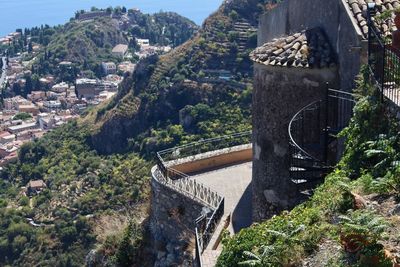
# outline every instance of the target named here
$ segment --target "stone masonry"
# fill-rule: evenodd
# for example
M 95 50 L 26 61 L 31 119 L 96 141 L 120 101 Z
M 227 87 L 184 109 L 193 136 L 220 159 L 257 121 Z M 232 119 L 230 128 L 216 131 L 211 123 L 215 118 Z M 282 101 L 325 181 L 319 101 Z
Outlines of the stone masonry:
M 324 97 L 326 88 L 326 81 L 334 85 L 337 79 L 336 68 L 321 69 L 295 68 L 290 68 L 267 66 L 256 63 L 253 98 L 253 218 L 254 222 L 269 218 L 285 209 L 289 209 L 298 204 L 299 198 L 298 192 L 289 177 L 289 143 L 288 126 L 290 121 L 296 112 L 308 104 Z
M 258 48 L 250 55 L 255 64 L 253 108 L 253 219 L 257 221 L 268 218 L 284 209 L 292 207 L 296 202 L 296 193 L 289 179 L 288 132 L 288 125 L 291 118 L 304 106 L 320 99 L 324 99 L 325 83 L 329 82 L 331 88 L 338 89 L 351 92 L 355 85 L 355 81 L 362 65 L 367 63 L 367 2 L 372 2 L 365 0 L 286 0 L 281 2 L 273 9 L 261 16 L 258 32 Z M 335 55 L 335 66 L 331 65 L 330 57 L 326 57 L 321 53 L 328 52 L 318 43 L 313 45 L 306 32 L 315 29 L 320 29 L 324 34 L 326 42 L 330 44 L 332 51 L 331 55 Z M 381 14 L 385 11 L 392 11 L 400 6 L 400 0 L 375 0 L 377 15 Z M 389 35 L 395 28 L 393 14 L 383 21 L 373 21 L 382 33 Z M 319 64 L 313 64 L 316 57 Z
M 192 242 L 194 239 L 195 219 L 200 215 L 203 210 L 203 205 L 189 198 L 182 195 L 161 183 L 160 183 L 153 177 L 151 184 L 152 190 L 151 219 L 151 233 L 154 240 L 156 250 L 157 258 L 155 265 L 157 267 L 182 266 L 192 266 Z

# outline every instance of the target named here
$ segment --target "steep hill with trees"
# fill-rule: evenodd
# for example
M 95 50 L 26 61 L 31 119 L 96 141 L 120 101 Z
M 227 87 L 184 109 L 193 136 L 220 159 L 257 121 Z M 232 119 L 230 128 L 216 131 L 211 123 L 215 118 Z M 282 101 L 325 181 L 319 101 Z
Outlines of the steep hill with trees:
M 100 265 L 145 266 L 153 260 L 146 253 L 146 234 L 143 227 L 146 223 L 149 187 L 149 178 L 152 154 L 159 149 L 194 140 L 250 129 L 252 78 L 252 65 L 247 55 L 256 45 L 257 16 L 265 10 L 265 0 L 233 0 L 222 5 L 220 9 L 206 20 L 201 30 L 193 38 L 166 55 L 150 57 L 140 62 L 135 73 L 125 79 L 116 97 L 109 102 L 88 113 L 86 117 L 77 123 L 71 123 L 49 133 L 44 138 L 22 147 L 17 163 L 8 165 L 1 174 L 0 189 L 0 265 L 81 266 L 88 262 Z M 53 33 L 45 54 L 50 65 L 73 56 L 76 61 L 82 58 L 78 47 L 72 44 L 71 48 L 78 53 L 69 55 L 68 39 L 73 35 L 87 43 L 89 47 L 83 46 L 84 53 L 91 55 L 103 50 L 96 41 L 102 30 L 97 33 L 95 25 L 102 25 L 122 38 L 118 30 L 111 29 L 107 17 L 85 23 L 72 22 L 66 26 L 77 31 L 72 35 L 62 30 Z M 162 30 L 166 36 L 158 41 L 178 43 L 185 39 L 175 35 L 179 28 L 157 26 L 152 29 L 142 31 L 140 37 L 152 38 L 150 32 Z M 25 196 L 23 187 L 33 179 L 42 179 L 48 187 L 30 200 Z M 167 23 L 170 15 L 155 19 Z M 89 25 L 94 25 L 94 33 L 88 33 Z M 111 40 L 104 36 L 104 46 Z M 66 44 L 67 54 L 61 52 Z M 188 34 L 191 30 L 182 31 Z
M 55 29 L 42 52 L 38 57 L 37 63 L 33 68 L 34 72 L 40 74 L 45 74 L 49 73 L 64 76 L 61 72 L 70 72 L 70 70 L 62 69 L 58 69 L 58 64 L 63 61 L 68 61 L 73 63 L 71 82 L 75 75 L 81 71 L 86 71 L 90 77 L 90 70 L 97 76 L 101 76 L 101 62 L 106 61 L 117 62 L 121 60 L 111 54 L 112 48 L 117 44 L 128 44 L 130 52 L 135 52 L 138 48 L 134 38 L 148 38 L 153 45 L 170 45 L 173 47 L 180 45 L 191 37 L 198 29 L 194 22 L 175 13 L 171 12 L 162 12 L 151 15 L 131 10 L 123 12 L 118 9 L 110 9 L 110 15 L 89 20 L 82 21 L 77 19 L 73 19 L 68 23 Z
M 256 36 L 257 18 L 265 9 L 266 0 L 233 0 L 225 3 L 205 21 L 200 31 L 196 36 L 173 51 L 159 58 L 153 58 L 143 62 L 136 72 L 126 80 L 118 97 L 102 108 L 96 113 L 92 113 L 85 122 L 92 124 L 93 131 L 92 142 L 95 148 L 102 153 L 120 152 L 132 149 L 146 153 L 182 142 L 226 134 L 249 129 L 252 82 L 252 64 L 247 55 L 256 45 Z

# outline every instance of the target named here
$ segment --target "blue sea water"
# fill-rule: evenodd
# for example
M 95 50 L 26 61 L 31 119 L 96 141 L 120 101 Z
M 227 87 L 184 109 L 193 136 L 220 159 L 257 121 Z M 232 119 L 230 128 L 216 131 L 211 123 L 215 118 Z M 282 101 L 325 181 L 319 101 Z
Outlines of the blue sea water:
M 189 18 L 200 25 L 207 16 L 217 9 L 223 0 L 129 0 L 0 0 L 0 36 L 3 36 L 19 28 L 38 26 L 42 24 L 56 25 L 63 24 L 73 17 L 76 11 L 81 9 L 88 10 L 92 7 L 105 8 L 111 6 L 124 6 L 128 8 L 138 8 L 145 13 L 153 13 L 161 10 L 166 11 L 173 11 Z

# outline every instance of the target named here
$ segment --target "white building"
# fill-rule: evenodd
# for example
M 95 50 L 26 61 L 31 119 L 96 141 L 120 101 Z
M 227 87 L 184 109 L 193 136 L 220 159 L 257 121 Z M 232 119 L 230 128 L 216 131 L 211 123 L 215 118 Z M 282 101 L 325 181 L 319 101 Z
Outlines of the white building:
M 51 91 L 58 93 L 64 93 L 69 89 L 69 85 L 65 82 L 61 82 L 61 83 L 54 85 L 51 89 Z
M 111 62 L 102 62 L 102 65 L 103 71 L 105 74 L 106 75 L 115 74 L 117 70 L 116 65 L 115 63 Z
M 58 110 L 62 108 L 61 102 L 58 100 L 53 100 L 51 101 L 44 101 L 43 103 L 43 107 L 47 110 L 49 111 L 54 110 Z
M 149 39 L 142 39 L 136 38 L 136 41 L 141 48 L 142 49 L 146 47 L 150 46 L 150 44 Z
M 29 123 L 13 126 L 8 127 L 8 131 L 13 134 L 19 133 L 24 131 L 29 130 L 36 129 L 38 125 L 37 126 L 36 122 L 32 122 L 34 123 Z

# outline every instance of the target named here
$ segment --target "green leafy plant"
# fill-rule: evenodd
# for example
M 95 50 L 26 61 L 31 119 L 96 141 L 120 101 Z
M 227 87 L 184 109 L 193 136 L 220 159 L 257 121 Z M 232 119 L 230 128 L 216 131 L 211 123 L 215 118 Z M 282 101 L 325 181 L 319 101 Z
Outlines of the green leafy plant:
M 248 251 L 244 251 L 243 253 L 245 257 L 250 258 L 247 260 L 239 263 L 239 265 L 250 266 L 261 266 L 259 267 L 266 266 L 264 267 L 274 266 L 273 264 L 279 260 L 274 256 L 274 247 L 272 246 L 262 246 L 261 249 L 262 253 Z
M 374 213 L 370 211 L 360 210 L 355 211 L 350 211 L 348 215 L 339 216 L 340 220 L 341 241 L 346 251 L 353 253 L 366 249 L 370 247 L 375 247 L 378 242 L 382 237 L 386 230 L 388 226 L 388 224 L 383 217 L 379 216 Z

